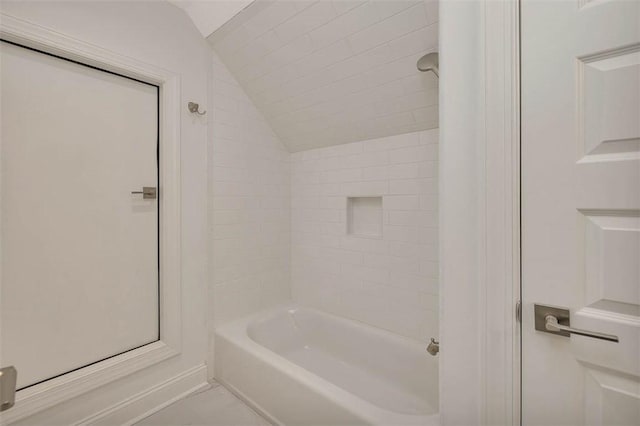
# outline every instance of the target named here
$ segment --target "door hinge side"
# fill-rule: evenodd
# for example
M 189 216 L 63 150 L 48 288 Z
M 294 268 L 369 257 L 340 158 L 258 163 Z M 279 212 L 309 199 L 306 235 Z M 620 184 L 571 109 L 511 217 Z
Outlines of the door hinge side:
M 515 312 L 516 320 L 517 322 L 521 322 L 522 318 L 521 307 L 521 302 L 519 299 L 516 303 L 515 308 Z

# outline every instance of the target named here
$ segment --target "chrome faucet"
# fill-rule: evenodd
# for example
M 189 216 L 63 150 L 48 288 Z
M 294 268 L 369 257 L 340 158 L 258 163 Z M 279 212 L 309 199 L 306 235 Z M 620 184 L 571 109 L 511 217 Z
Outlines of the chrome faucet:
M 431 338 L 431 340 L 427 348 L 427 352 L 431 355 L 434 356 L 438 354 L 439 350 L 439 341 L 437 341 L 433 338 Z

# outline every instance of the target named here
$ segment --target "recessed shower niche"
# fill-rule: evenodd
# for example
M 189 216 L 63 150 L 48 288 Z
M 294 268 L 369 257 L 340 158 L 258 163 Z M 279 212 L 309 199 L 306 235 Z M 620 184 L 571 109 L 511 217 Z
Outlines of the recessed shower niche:
M 370 196 L 366 197 L 347 197 L 347 234 L 353 236 L 373 238 L 382 238 L 382 225 L 383 219 L 382 200 L 382 196 Z

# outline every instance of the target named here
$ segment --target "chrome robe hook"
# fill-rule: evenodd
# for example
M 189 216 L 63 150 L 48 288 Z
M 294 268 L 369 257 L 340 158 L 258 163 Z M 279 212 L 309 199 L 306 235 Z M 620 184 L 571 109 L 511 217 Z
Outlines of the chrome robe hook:
M 195 113 L 199 115 L 205 115 L 206 113 L 206 111 L 200 112 L 199 109 L 199 105 L 198 103 L 190 102 L 188 104 L 188 109 L 191 113 Z

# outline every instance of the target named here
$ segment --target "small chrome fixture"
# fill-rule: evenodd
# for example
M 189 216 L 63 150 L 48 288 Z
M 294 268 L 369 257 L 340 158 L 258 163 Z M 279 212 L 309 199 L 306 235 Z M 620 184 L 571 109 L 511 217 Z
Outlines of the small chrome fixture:
M 156 199 L 157 197 L 157 191 L 156 187 L 143 187 L 143 191 L 132 191 L 131 194 L 141 194 L 143 195 L 143 199 Z
M 206 113 L 206 111 L 200 112 L 199 109 L 199 105 L 198 103 L 190 102 L 188 104 L 188 109 L 191 113 L 195 113 L 199 115 L 205 115 Z
M 566 308 L 534 304 L 535 324 L 535 330 L 567 337 L 569 337 L 574 334 L 617 343 L 619 342 L 618 336 L 604 333 L 574 328 L 570 327 L 570 311 Z
M 431 338 L 430 342 L 427 348 L 427 351 L 430 355 L 435 356 L 439 353 L 439 341 L 437 341 L 433 338 Z
M 438 52 L 431 52 L 421 57 L 417 62 L 417 67 L 419 71 L 423 72 L 432 71 L 439 79 L 439 57 Z
M 12 407 L 15 403 L 17 372 L 14 366 L 7 366 L 9 367 L 0 368 L 0 411 L 5 411 Z

